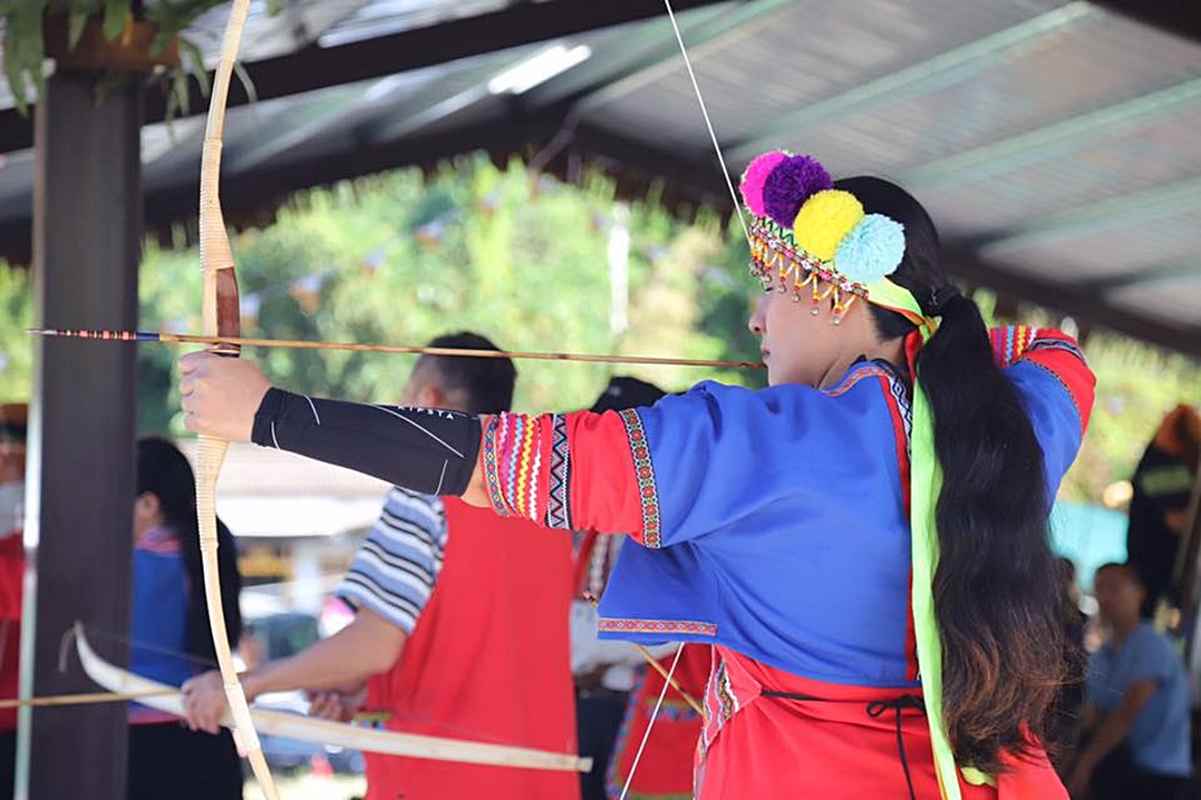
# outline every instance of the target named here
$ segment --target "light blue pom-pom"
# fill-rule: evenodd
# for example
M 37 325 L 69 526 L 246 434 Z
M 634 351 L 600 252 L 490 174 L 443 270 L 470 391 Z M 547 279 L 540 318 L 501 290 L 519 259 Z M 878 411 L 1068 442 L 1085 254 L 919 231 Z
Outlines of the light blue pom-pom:
M 836 252 L 834 262 L 835 269 L 847 279 L 862 284 L 868 284 L 894 272 L 903 258 L 905 247 L 904 230 L 902 225 L 888 217 L 878 214 L 868 214 L 861 219 L 843 239 Z

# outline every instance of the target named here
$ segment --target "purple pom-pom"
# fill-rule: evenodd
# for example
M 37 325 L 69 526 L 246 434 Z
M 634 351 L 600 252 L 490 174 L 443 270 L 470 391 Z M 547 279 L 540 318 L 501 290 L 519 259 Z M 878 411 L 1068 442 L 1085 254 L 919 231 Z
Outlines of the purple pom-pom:
M 833 183 L 829 174 L 817 160 L 808 155 L 789 156 L 779 163 L 767 178 L 762 193 L 764 210 L 775 222 L 786 229 L 791 229 L 801 207 L 808 198 L 816 192 L 832 188 Z
M 769 175 L 778 165 L 789 157 L 787 153 L 780 151 L 772 151 L 758 156 L 750 163 L 744 172 L 740 186 L 740 190 L 745 204 L 755 215 L 761 217 L 766 216 L 766 211 L 764 207 L 763 192 L 764 186 Z

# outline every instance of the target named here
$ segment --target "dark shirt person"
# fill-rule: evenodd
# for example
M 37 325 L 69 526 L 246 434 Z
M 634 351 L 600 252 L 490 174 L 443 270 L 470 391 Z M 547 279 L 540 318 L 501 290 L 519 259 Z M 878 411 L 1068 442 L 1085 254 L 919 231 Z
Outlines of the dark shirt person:
M 1128 563 L 1137 571 L 1148 592 L 1142 610 L 1144 617 L 1152 617 L 1156 602 L 1163 596 L 1171 602 L 1177 601 L 1172 579 L 1192 491 L 1197 479 L 1198 464 L 1201 459 L 1201 416 L 1192 406 L 1180 405 L 1165 416 L 1154 438 L 1145 451 L 1132 478 L 1133 494 L 1130 507 L 1127 540 Z

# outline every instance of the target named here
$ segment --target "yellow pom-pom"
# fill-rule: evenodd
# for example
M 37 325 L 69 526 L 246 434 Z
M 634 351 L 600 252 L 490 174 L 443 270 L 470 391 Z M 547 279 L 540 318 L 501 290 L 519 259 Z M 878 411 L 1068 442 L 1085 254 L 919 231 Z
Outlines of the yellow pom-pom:
M 864 209 L 856 197 L 849 192 L 838 190 L 824 190 L 814 194 L 805 201 L 796 217 L 793 230 L 796 244 L 812 256 L 823 262 L 833 259 L 841 241 L 864 216 Z

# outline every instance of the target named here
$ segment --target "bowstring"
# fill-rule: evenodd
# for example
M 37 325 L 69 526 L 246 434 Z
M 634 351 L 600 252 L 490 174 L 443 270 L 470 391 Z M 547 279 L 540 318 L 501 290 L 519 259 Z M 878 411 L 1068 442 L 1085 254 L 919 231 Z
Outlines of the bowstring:
M 86 633 L 98 640 L 105 640 L 122 645 L 126 645 L 133 649 L 169 656 L 201 666 L 209 668 L 217 667 L 216 661 L 168 647 L 158 646 L 128 636 L 89 627 Z M 60 641 L 59 658 L 59 672 L 65 672 L 67 654 L 74 639 L 75 631 L 73 627 L 65 631 Z
M 668 689 L 682 653 L 684 642 L 680 642 L 654 708 L 631 766 L 630 772 L 623 787 L 619 800 L 625 800 L 644 751 L 654 724 L 659 714 Z
M 747 242 L 751 245 L 751 238 L 738 196 L 713 126 L 689 56 L 670 0 L 664 0 L 669 19 L 681 52 L 682 58 L 693 88 L 712 144 L 722 171 L 723 177 L 730 194 L 734 209 Z

